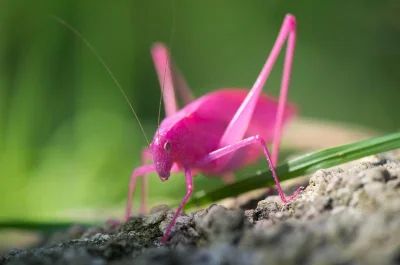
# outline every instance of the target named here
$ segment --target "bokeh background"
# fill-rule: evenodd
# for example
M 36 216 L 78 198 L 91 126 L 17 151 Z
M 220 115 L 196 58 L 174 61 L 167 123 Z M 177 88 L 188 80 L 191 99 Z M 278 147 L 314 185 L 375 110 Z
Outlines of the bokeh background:
M 54 13 L 75 27 L 95 48 L 113 72 L 128 96 L 150 139 L 156 129 L 160 89 L 149 51 L 151 44 L 156 41 L 166 42 L 172 49 L 173 56 L 197 96 L 222 87 L 251 87 L 268 55 L 286 13 L 293 13 L 298 21 L 298 34 L 289 99 L 301 107 L 301 117 L 311 117 L 324 121 L 338 121 L 361 126 L 383 133 L 398 130 L 400 123 L 399 107 L 400 91 L 400 35 L 399 2 L 359 0 L 348 1 L 202 0 L 90 1 L 72 0 L 64 1 L 42 0 L 36 1 L 0 0 L 0 220 L 69 220 L 122 214 L 130 173 L 140 162 L 140 151 L 147 144 L 127 104 L 110 77 L 93 54 L 78 37 L 65 27 L 48 17 Z M 178 198 L 184 194 L 184 181 L 179 175 L 162 184 L 156 176 L 150 178 L 150 196 L 152 204 Z M 263 91 L 278 96 L 283 56 L 281 56 Z M 208 179 L 198 183 L 206 187 Z M 209 180 L 219 184 L 220 180 Z

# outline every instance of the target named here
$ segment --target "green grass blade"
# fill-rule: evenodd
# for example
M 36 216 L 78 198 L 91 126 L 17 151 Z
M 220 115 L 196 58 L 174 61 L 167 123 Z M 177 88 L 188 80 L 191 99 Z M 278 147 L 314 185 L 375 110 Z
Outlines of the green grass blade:
M 278 166 L 276 171 L 281 181 L 308 174 L 313 173 L 319 169 L 327 168 L 338 165 L 367 156 L 376 154 L 400 148 L 400 132 L 395 133 L 358 142 L 327 149 L 302 156 Z M 206 205 L 222 199 L 238 195 L 242 193 L 263 187 L 274 185 L 271 172 L 269 169 L 258 174 L 252 175 L 242 180 L 236 182 L 210 191 L 202 190 L 196 192 L 192 195 L 191 200 L 187 203 L 186 208 Z M 44 232 L 49 232 L 70 227 L 74 223 L 66 222 L 56 222 L 52 223 L 42 222 L 20 221 L 10 221 L 8 222 L 0 222 L 0 229 L 11 228 L 15 229 L 32 230 Z M 96 223 L 90 224 L 82 224 L 83 226 L 96 225 Z M 174 206 L 179 204 L 178 200 Z
M 304 175 L 313 173 L 318 170 L 335 166 L 367 156 L 376 154 L 400 148 L 400 132 L 391 134 L 340 146 L 327 149 L 302 156 L 278 166 L 276 171 L 281 181 Z M 245 192 L 264 187 L 274 185 L 271 170 L 266 170 L 258 174 L 252 175 L 244 179 L 231 184 L 220 187 L 209 191 L 201 190 L 194 193 L 185 207 L 187 208 L 201 206 L 212 203 L 225 198 L 236 196 Z
M 52 222 L 28 221 L 20 220 L 11 220 L 9 221 L 4 221 L 0 222 L 0 230 L 3 229 L 13 229 L 33 231 L 39 231 L 43 233 L 52 233 L 52 232 L 61 230 L 66 229 L 74 225 L 79 225 L 83 227 L 88 227 L 96 225 L 96 223 L 87 223 L 69 222 L 65 221 L 65 222 L 58 221 Z M 101 223 L 97 225 L 102 225 Z

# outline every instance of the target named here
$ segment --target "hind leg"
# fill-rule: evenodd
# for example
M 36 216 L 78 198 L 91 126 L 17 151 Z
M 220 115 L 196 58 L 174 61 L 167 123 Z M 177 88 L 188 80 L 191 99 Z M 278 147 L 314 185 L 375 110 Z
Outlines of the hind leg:
M 286 103 L 286 99 L 288 90 L 290 73 L 294 50 L 296 29 L 296 18 L 289 14 L 286 15 L 275 43 L 269 56 L 253 86 L 233 117 L 226 129 L 219 143 L 219 147 L 224 147 L 242 140 L 248 128 L 255 109 L 256 104 L 262 91 L 262 89 L 285 42 L 288 38 L 288 44 L 286 48 L 285 65 L 283 71 L 280 98 L 275 122 L 272 159 L 272 163 L 275 167 L 277 163 L 280 137 Z M 233 154 L 228 155 L 232 156 Z
M 286 52 L 284 62 L 283 73 L 282 77 L 280 93 L 279 100 L 274 129 L 274 135 L 272 145 L 272 163 L 275 167 L 278 162 L 279 151 L 280 141 L 282 133 L 282 129 L 284 114 L 284 112 L 286 105 L 289 88 L 290 75 L 292 67 L 293 58 L 296 39 L 296 22 L 294 17 L 291 16 L 286 18 L 289 22 L 286 27 L 286 31 L 288 31 L 288 36 Z
M 185 105 L 193 101 L 194 97 L 184 78 L 177 67 L 174 67 L 167 48 L 166 46 L 160 43 L 156 43 L 151 47 L 151 52 L 155 66 L 159 81 L 165 106 L 165 111 L 167 116 L 172 115 L 177 112 L 178 108 L 175 95 L 175 91 L 176 89 L 180 97 Z

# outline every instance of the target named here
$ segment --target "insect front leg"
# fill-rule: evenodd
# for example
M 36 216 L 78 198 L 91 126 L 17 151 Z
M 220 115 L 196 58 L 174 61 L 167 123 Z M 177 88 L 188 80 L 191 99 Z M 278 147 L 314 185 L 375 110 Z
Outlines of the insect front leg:
M 132 172 L 129 184 L 129 190 L 128 194 L 126 212 L 125 216 L 125 220 L 129 219 L 131 215 L 132 205 L 132 200 L 135 188 L 137 177 L 146 175 L 150 173 L 156 172 L 155 166 L 153 165 L 143 165 L 137 168 Z
M 143 215 L 147 213 L 147 209 L 148 185 L 148 174 L 144 174 L 141 179 L 141 195 L 140 208 L 139 213 Z M 141 161 L 142 165 L 145 165 L 150 163 L 152 159 L 152 155 L 149 148 L 145 148 L 142 150 L 141 157 Z
M 284 203 L 288 203 L 296 198 L 300 190 L 304 189 L 302 186 L 298 188 L 292 196 L 288 199 L 285 197 L 279 182 L 279 180 L 275 171 L 270 154 L 266 145 L 265 141 L 258 135 L 252 136 L 239 141 L 233 144 L 228 145 L 212 152 L 202 159 L 196 164 L 196 167 L 199 167 L 212 161 L 223 156 L 231 154 L 239 149 L 247 146 L 254 143 L 259 143 L 262 147 L 267 160 L 275 182 L 279 194 L 281 199 Z
M 172 219 L 167 228 L 161 241 L 164 245 L 167 242 L 171 233 L 171 230 L 175 223 L 177 218 L 182 211 L 183 208 L 187 202 L 191 195 L 193 191 L 193 180 L 191 168 L 188 166 L 184 166 L 185 171 L 186 187 L 187 189 L 186 194 L 180 205 L 176 211 Z
M 283 113 L 285 108 L 291 67 L 293 55 L 295 39 L 295 29 L 296 21 L 293 15 L 286 15 L 275 43 L 269 56 L 253 86 L 233 117 L 220 140 L 219 147 L 223 147 L 237 142 L 242 140 L 249 126 L 256 105 L 265 83 L 288 36 L 289 36 L 289 43 L 286 49 L 285 64 L 283 74 L 281 94 L 275 125 L 278 128 L 275 128 L 274 149 L 272 163 L 275 165 L 277 161 L 281 129 L 283 120 Z M 226 163 L 229 161 L 227 158 Z
M 149 174 L 150 173 L 155 173 L 156 171 L 155 166 L 153 165 L 142 165 L 134 170 L 131 175 L 129 186 L 129 190 L 127 200 L 127 204 L 125 216 L 125 220 L 127 220 L 130 218 L 132 209 L 132 199 L 133 197 L 136 184 L 136 181 L 138 177 L 142 177 Z M 178 165 L 174 164 L 172 168 L 171 169 L 171 173 L 175 173 L 183 171 L 179 167 Z M 147 195 L 147 188 L 146 190 L 146 197 Z M 143 197 L 143 193 L 142 191 L 142 195 Z

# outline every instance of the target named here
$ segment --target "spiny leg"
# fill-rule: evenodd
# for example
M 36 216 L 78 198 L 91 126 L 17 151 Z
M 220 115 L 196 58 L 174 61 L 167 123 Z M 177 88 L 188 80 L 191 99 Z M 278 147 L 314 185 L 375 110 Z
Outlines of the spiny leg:
M 131 215 L 132 205 L 132 200 L 136 184 L 136 181 L 139 176 L 143 177 L 145 175 L 156 172 L 155 167 L 154 165 L 142 165 L 134 170 L 131 176 L 129 186 L 129 191 L 127 201 L 127 206 L 126 210 L 125 219 L 127 220 L 129 219 Z M 171 169 L 171 173 L 174 173 L 181 172 L 181 170 L 175 163 Z
M 194 101 L 196 99 L 195 98 L 186 81 L 181 72 L 174 62 L 171 59 L 172 78 L 175 85 L 175 88 L 178 93 L 178 95 L 184 105 L 186 105 Z
M 285 57 L 284 62 L 280 93 L 277 113 L 275 123 L 274 129 L 274 133 L 272 145 L 272 162 L 275 167 L 278 162 L 279 151 L 281 135 L 282 135 L 282 129 L 284 114 L 289 88 L 289 84 L 292 65 L 296 40 L 296 21 L 295 17 L 291 15 L 287 15 L 285 19 L 289 22 L 283 24 L 282 32 L 289 32 Z
M 140 208 L 139 213 L 143 215 L 147 213 L 147 207 L 148 187 L 148 174 L 144 174 L 141 179 L 141 195 Z M 141 161 L 142 165 L 145 165 L 150 163 L 152 159 L 152 155 L 149 148 L 145 148 L 142 150 L 141 157 Z
M 135 190 L 136 179 L 141 176 L 143 177 L 144 176 L 152 172 L 156 172 L 154 165 L 143 165 L 139 167 L 138 167 L 132 172 L 129 184 L 129 188 L 126 207 L 125 212 L 125 221 L 126 221 L 131 217 L 132 211 L 132 200 L 133 194 Z M 121 221 L 117 220 L 110 219 L 105 223 L 115 226 L 121 225 Z M 143 187 L 143 181 L 142 183 L 142 189 Z M 143 154 L 146 150 L 142 150 L 144 151 Z M 143 197 L 143 193 L 142 191 L 142 195 Z
M 217 150 L 212 152 L 198 162 L 196 166 L 199 167 L 212 161 L 218 158 L 232 153 L 236 151 L 241 148 L 245 147 L 249 145 L 257 142 L 262 145 L 263 150 L 267 160 L 275 182 L 279 194 L 281 199 L 284 203 L 288 203 L 297 197 L 299 191 L 303 189 L 303 187 L 299 187 L 292 196 L 288 200 L 284 195 L 282 189 L 280 185 L 279 180 L 275 171 L 268 149 L 264 140 L 258 135 L 252 136 L 239 141 L 233 144 L 228 145 Z
M 155 168 L 154 165 L 142 165 L 134 170 L 131 175 L 127 200 L 127 203 L 125 215 L 125 221 L 126 221 L 130 218 L 131 214 L 132 206 L 132 198 L 134 193 L 136 181 L 138 176 L 143 176 L 152 172 L 155 172 Z M 113 225 L 120 225 L 121 223 L 120 221 L 112 220 L 107 220 L 107 223 Z
M 161 241 L 161 242 L 165 244 L 168 240 L 171 232 L 171 230 L 175 223 L 177 218 L 190 197 L 193 191 L 193 179 L 192 175 L 191 168 L 187 166 L 185 166 L 185 173 L 186 185 L 187 189 L 186 194 L 180 205 L 176 211 L 172 219 L 167 228 Z
M 126 209 L 125 220 L 127 220 L 130 218 L 132 209 L 132 200 L 135 188 L 137 177 L 146 175 L 147 174 L 154 172 L 156 172 L 155 166 L 153 165 L 143 165 L 137 168 L 132 172 L 129 184 L 129 189 Z
M 294 27 L 295 23 L 295 18 L 291 15 L 286 15 L 276 41 L 269 56 L 253 86 L 233 117 L 220 140 L 219 147 L 223 147 L 237 142 L 238 141 L 242 140 L 247 130 L 257 102 L 261 93 L 263 87 L 282 48 L 287 37 Z M 286 55 L 291 54 L 285 61 L 285 62 L 290 64 L 292 60 L 291 58 L 293 50 L 294 39 L 292 36 L 290 46 L 292 50 L 286 53 Z M 290 67 L 286 66 L 284 70 L 286 71 L 284 74 L 285 86 L 287 85 L 288 77 L 290 73 Z M 286 97 L 287 89 L 281 94 L 281 97 Z M 275 125 L 281 126 L 282 121 L 277 121 Z M 281 100 L 280 105 L 285 105 L 286 100 Z M 275 146 L 279 146 L 279 137 L 277 142 L 275 139 Z M 276 130 L 280 133 L 281 129 L 280 128 Z M 229 159 L 225 159 L 226 163 L 230 160 Z M 273 159 L 277 159 L 277 157 Z

